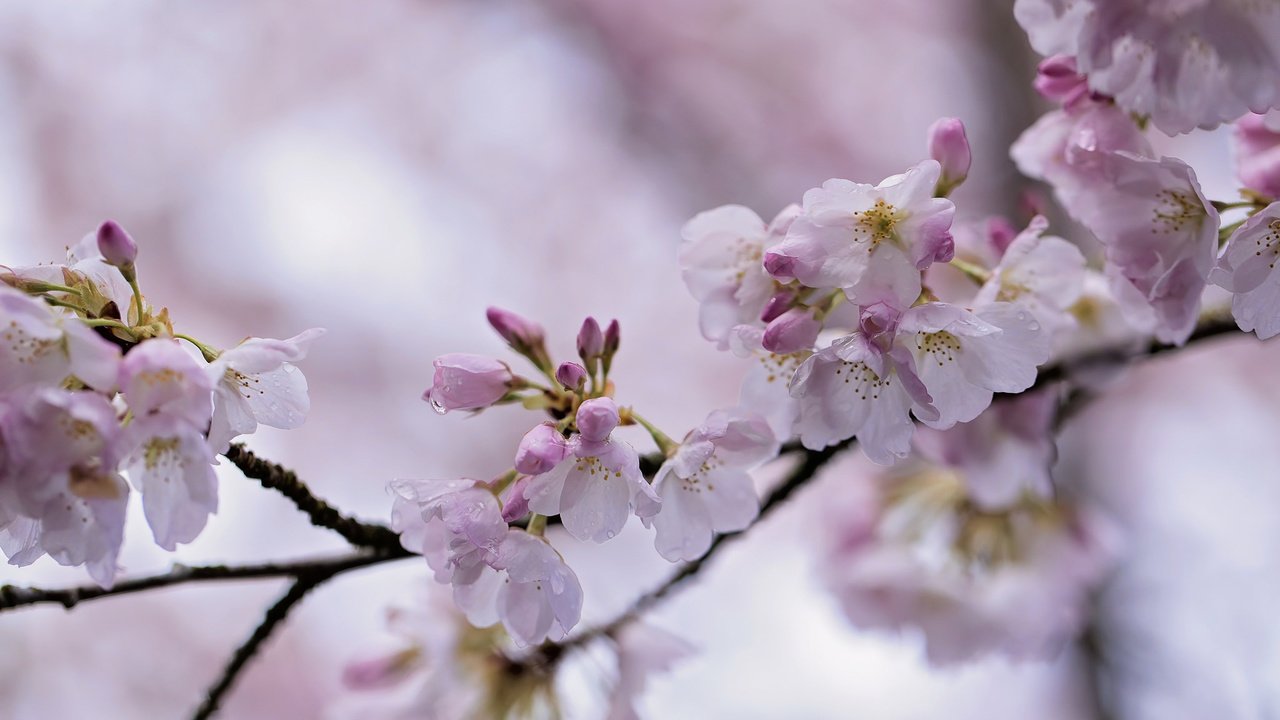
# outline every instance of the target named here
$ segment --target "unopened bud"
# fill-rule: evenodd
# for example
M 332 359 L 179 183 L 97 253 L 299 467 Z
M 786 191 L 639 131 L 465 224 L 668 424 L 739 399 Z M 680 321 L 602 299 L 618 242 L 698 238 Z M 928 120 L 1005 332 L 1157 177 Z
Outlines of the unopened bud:
M 559 366 L 556 372 L 556 379 L 566 388 L 570 390 L 580 390 L 584 387 L 588 377 L 587 370 L 576 362 L 566 361 Z
M 99 227 L 97 234 L 97 245 L 100 253 L 107 263 L 124 271 L 131 270 L 136 260 L 138 248 L 135 242 L 127 232 L 116 222 L 108 220 Z
M 1090 94 L 1086 77 L 1078 72 L 1075 58 L 1067 55 L 1057 55 L 1044 59 L 1038 67 L 1033 86 L 1046 99 L 1059 103 L 1064 107 L 1069 107 Z
M 586 401 L 578 409 L 575 418 L 578 430 L 583 439 L 594 442 L 601 442 L 607 439 L 620 422 L 619 411 L 614 401 L 606 396 Z
M 605 356 L 611 356 L 617 353 L 620 346 L 620 326 L 617 319 L 611 320 L 604 333 L 604 343 L 603 352 Z
M 940 197 L 944 197 L 966 180 L 972 161 L 971 151 L 963 123 L 957 118 L 940 118 L 929 128 L 929 155 L 941 165 L 942 171 L 935 194 Z
M 777 354 L 788 354 L 802 350 L 812 349 L 822 325 L 810 308 L 792 308 L 769 323 L 764 332 L 761 342 L 765 349 Z
M 507 365 L 495 359 L 477 355 L 456 353 L 441 356 L 434 361 L 433 383 L 423 396 L 439 414 L 454 410 L 474 410 L 486 408 L 502 399 L 515 383 L 515 379 Z
M 569 450 L 566 440 L 551 423 L 542 423 L 531 430 L 523 437 L 518 447 L 514 465 L 517 471 L 529 475 L 535 475 L 547 472 L 568 456 Z
M 541 326 L 514 313 L 498 307 L 489 307 L 486 312 L 486 316 L 491 326 L 506 342 L 519 351 L 523 348 L 529 348 L 543 344 L 544 339 L 544 333 Z
M 783 290 L 772 296 L 766 303 L 761 313 L 760 320 L 766 323 L 771 322 L 790 309 L 792 303 L 794 299 L 794 293 L 788 290 Z
M 589 371 L 593 371 L 603 351 L 604 343 L 604 337 L 598 322 L 592 317 L 586 317 L 577 336 L 577 351 Z

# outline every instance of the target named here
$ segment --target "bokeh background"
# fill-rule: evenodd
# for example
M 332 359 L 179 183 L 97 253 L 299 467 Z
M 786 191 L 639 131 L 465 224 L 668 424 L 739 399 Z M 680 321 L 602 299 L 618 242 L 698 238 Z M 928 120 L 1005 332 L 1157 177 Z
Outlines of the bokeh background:
M 620 396 L 677 436 L 714 408 L 733 404 L 744 367 L 702 340 L 674 259 L 681 224 L 698 210 L 733 201 L 768 216 L 830 176 L 874 182 L 923 158 L 925 129 L 939 115 L 962 117 L 977 154 L 971 180 L 955 195 L 962 221 L 1016 211 L 1024 183 L 1006 156 L 1009 143 L 1045 109 L 1029 90 L 1035 61 L 1004 0 L 699 0 L 443 0 L 194 2 L 29 0 L 0 4 L 0 263 L 50 262 L 106 217 L 121 221 L 139 241 L 142 286 L 183 330 L 220 347 L 250 335 L 284 338 L 313 325 L 329 329 L 303 367 L 312 384 L 313 414 L 302 430 L 254 435 L 250 447 L 297 470 L 317 493 L 363 518 L 387 519 L 389 478 L 498 474 L 533 418 L 514 409 L 439 418 L 420 400 L 435 354 L 501 352 L 482 315 L 494 303 L 542 320 L 563 358 L 584 315 L 621 320 L 624 352 L 615 372 Z M 640 705 L 646 718 L 1092 719 L 1097 686 L 1117 700 L 1113 718 L 1280 718 L 1280 462 L 1277 351 L 1248 339 L 1215 343 L 1136 370 L 1074 422 L 1063 442 L 1063 472 L 1090 484 L 1126 531 L 1126 560 L 1102 596 L 1094 628 L 1109 650 L 1100 668 L 1069 647 L 1056 662 L 1016 664 L 994 659 L 937 671 L 926 666 L 918 636 L 856 632 L 821 588 L 816 563 L 821 510 L 867 470 L 857 457 L 838 464 L 652 615 L 653 624 L 688 638 L 701 653 L 654 683 Z M 37 608 L 0 615 L 0 718 L 183 718 L 284 586 L 256 581 L 170 589 L 62 609 Z M 423 603 L 426 565 L 408 561 L 344 576 L 309 597 L 244 675 L 227 702 L 225 718 L 310 718 L 336 714 L 349 702 L 339 680 L 343 663 L 389 646 L 385 609 Z M 162 571 L 175 561 L 192 564 L 292 558 L 342 549 L 279 497 L 221 467 L 221 508 L 202 537 L 172 556 L 155 548 L 139 512 L 130 525 L 122 560 L 128 575 Z M 562 542 L 587 591 L 586 621 L 608 617 L 670 571 L 638 524 L 602 548 Z M 1195 166 L 1212 198 L 1234 197 L 1226 135 L 1219 131 L 1162 144 Z M 28 569 L 0 568 L 0 582 L 50 585 L 87 583 L 84 572 L 43 561 Z

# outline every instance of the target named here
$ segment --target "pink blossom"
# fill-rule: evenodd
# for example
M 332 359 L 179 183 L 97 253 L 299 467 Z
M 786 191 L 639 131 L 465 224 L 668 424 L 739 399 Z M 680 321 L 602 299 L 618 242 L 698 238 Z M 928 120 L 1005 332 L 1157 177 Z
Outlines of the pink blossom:
M 515 379 L 507 365 L 495 359 L 483 356 L 459 353 L 453 353 L 438 357 L 433 364 L 435 368 L 432 387 L 425 392 L 423 397 L 441 414 L 454 410 L 476 410 L 486 408 L 501 400 L 513 386 Z
M 537 645 L 548 639 L 557 640 L 562 638 L 579 622 L 582 605 L 582 588 L 576 576 L 555 550 L 543 539 L 513 528 L 502 543 L 494 567 L 504 572 L 496 596 L 497 612 L 505 628 L 517 644 L 523 646 Z
M 489 307 L 486 312 L 487 320 L 494 329 L 505 341 L 519 352 L 526 353 L 542 346 L 544 342 L 544 330 L 540 325 L 509 311 L 496 307 Z
M 1078 301 L 1082 291 L 1086 264 L 1084 256 L 1075 245 L 1061 238 L 1044 235 L 1049 223 L 1042 216 L 1036 216 L 1024 231 L 1013 240 L 974 300 L 976 306 L 997 302 L 1011 302 L 1025 308 L 1053 335 L 1073 325 L 1074 321 L 1068 310 Z
M 1280 198 L 1280 112 L 1273 111 L 1265 115 L 1248 114 L 1235 123 L 1233 135 L 1237 176 L 1244 186 L 1269 198 Z
M 1210 281 L 1234 293 L 1231 301 L 1233 314 L 1242 330 L 1255 332 L 1260 339 L 1267 339 L 1280 333 L 1280 275 L 1275 269 L 1277 258 L 1280 254 L 1280 203 L 1273 203 L 1247 220 L 1228 240 L 1225 250 L 1210 275 Z
M 305 358 L 310 343 L 325 333 L 323 329 L 312 329 L 286 340 L 251 338 L 220 354 L 206 369 L 214 385 L 213 412 L 209 435 L 210 446 L 217 452 L 224 452 L 234 437 L 254 433 L 260 423 L 282 429 L 294 429 L 302 425 L 310 408 L 307 381 L 301 370 L 293 364 Z
M 115 388 L 120 356 L 119 348 L 103 338 L 76 318 L 58 311 L 43 302 L 0 283 L 0 393 L 31 385 L 58 385 L 69 377 L 75 377 L 94 389 L 109 391 Z
M 938 259 L 949 259 L 954 249 L 949 230 L 955 208 L 950 201 L 933 196 L 942 169 L 936 160 L 926 160 L 901 175 L 891 176 L 875 187 L 835 178 L 805 193 L 802 214 L 791 224 L 785 240 L 766 254 L 765 266 L 775 277 L 785 280 L 794 279 L 811 288 L 842 288 L 855 303 L 874 302 L 878 294 L 888 289 L 905 305 L 915 300 L 920 291 L 919 272 Z
M 1106 247 L 1107 271 L 1122 307 L 1138 325 L 1154 325 L 1156 337 L 1164 342 L 1182 344 L 1195 326 L 1205 282 L 1217 252 L 1218 213 L 1202 194 L 1193 169 L 1178 159 L 1153 160 L 1122 152 L 1103 154 L 1099 159 L 1103 179 L 1091 189 L 1079 210 L 1079 218 Z
M 816 312 L 809 308 L 800 308 L 796 307 L 787 311 L 768 323 L 761 338 L 761 342 L 764 348 L 772 353 L 787 354 L 812 349 L 823 324 L 816 316 Z
M 674 456 L 665 463 L 655 476 L 654 488 L 662 501 L 662 511 L 644 522 L 656 529 L 655 546 L 661 556 L 672 562 L 700 558 L 709 548 L 713 534 L 745 529 L 758 514 L 759 502 L 750 474 L 751 470 L 776 456 L 778 443 L 764 418 L 752 413 L 736 409 L 715 411 L 685 439 Z
M 159 416 L 181 422 L 202 433 L 207 429 L 211 417 L 214 383 L 203 365 L 189 354 L 174 339 L 152 339 L 140 343 L 128 352 L 120 366 L 119 385 L 132 413 L 137 417 Z
M 604 542 L 620 533 L 632 509 L 642 519 L 657 513 L 660 501 L 640 471 L 638 454 L 628 443 L 610 437 L 618 422 L 618 413 L 613 401 L 606 397 L 584 402 L 577 414 L 578 433 L 568 439 L 570 454 L 550 471 L 532 477 L 525 491 L 530 510 L 543 515 L 560 515 L 565 529 L 577 539 Z
M 792 437 L 795 422 L 799 411 L 797 402 L 790 394 L 789 385 L 797 370 L 813 353 L 810 349 L 784 355 L 758 350 L 750 353 L 751 365 L 742 384 L 739 397 L 739 406 L 765 418 L 777 439 L 784 439 Z
M 433 571 L 438 582 L 466 586 L 477 581 L 487 566 L 496 562 L 499 546 L 507 536 L 507 526 L 494 493 L 471 479 L 455 480 L 396 480 L 388 486 L 396 497 L 392 512 L 392 528 L 401 535 L 401 543 L 408 550 L 422 554 Z
M 131 271 L 136 259 L 138 249 L 134 240 L 120 225 L 113 221 L 106 221 L 99 228 L 97 234 L 97 247 L 104 261 L 111 265 L 126 271 Z
M 564 362 L 557 369 L 556 374 L 556 378 L 559 383 L 567 389 L 574 391 L 582 390 L 589 378 L 586 370 L 582 365 L 572 362 Z
M 700 213 L 683 227 L 679 261 L 684 281 L 690 292 L 700 303 L 699 325 L 704 338 L 716 342 L 722 351 L 728 347 L 730 333 L 736 325 L 758 326 L 763 308 L 779 286 L 761 265 L 764 253 L 780 242 L 800 209 L 794 205 L 786 208 L 767 226 L 757 214 L 742 206 L 728 205 Z
M 208 516 L 217 511 L 217 479 L 213 468 L 214 454 L 201 431 L 177 418 L 162 414 L 137 416 L 128 428 L 127 436 L 133 449 L 125 461 L 124 470 L 142 495 L 144 513 L 158 545 L 172 552 L 178 544 L 188 543 L 195 539 L 207 524 Z
M 1014 11 L 1036 50 L 1046 55 L 1071 54 L 1093 90 L 1112 97 L 1127 111 L 1150 117 L 1156 126 L 1170 135 L 1198 128 L 1210 129 L 1250 111 L 1263 112 L 1280 104 L 1280 10 L 1270 3 L 1230 2 L 1219 0 L 1018 0 Z

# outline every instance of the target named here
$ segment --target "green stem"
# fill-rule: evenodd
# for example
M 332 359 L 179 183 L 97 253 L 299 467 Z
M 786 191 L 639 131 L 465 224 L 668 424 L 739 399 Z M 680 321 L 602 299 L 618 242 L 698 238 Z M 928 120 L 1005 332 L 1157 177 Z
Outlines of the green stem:
M 529 534 L 539 537 L 544 536 L 547 523 L 547 516 L 536 514 L 532 514 L 529 519 L 526 530 Z
M 991 272 L 975 264 L 954 257 L 949 264 L 959 270 L 971 279 L 980 285 L 984 284 L 991 278 Z
M 630 418 L 646 429 L 651 436 L 661 452 L 668 457 L 673 456 L 680 445 L 674 441 L 654 425 L 632 410 L 629 413 Z
M 86 325 L 90 327 L 109 327 L 126 330 L 130 330 L 129 326 L 117 320 L 106 318 L 88 318 L 81 321 Z
M 180 333 L 175 333 L 174 337 L 180 339 L 185 340 L 199 349 L 207 362 L 213 362 L 220 354 L 220 352 L 188 335 Z
M 23 286 L 29 293 L 60 292 L 75 294 L 79 292 L 76 289 L 65 285 L 40 281 L 27 281 L 23 280 Z
M 135 274 L 131 272 L 127 274 L 127 280 L 133 292 L 133 303 L 136 316 L 135 322 L 142 323 L 143 314 L 142 295 Z

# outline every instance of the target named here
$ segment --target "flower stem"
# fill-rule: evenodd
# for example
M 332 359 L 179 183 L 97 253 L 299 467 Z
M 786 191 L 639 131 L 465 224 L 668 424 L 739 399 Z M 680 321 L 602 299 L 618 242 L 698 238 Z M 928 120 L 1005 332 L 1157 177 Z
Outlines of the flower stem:
M 633 410 L 629 410 L 627 414 L 633 421 L 646 429 L 662 453 L 668 457 L 673 456 L 680 445 L 674 441 L 667 435 Z
M 984 284 L 991 278 L 991 272 L 975 264 L 956 258 L 950 260 L 950 265 L 963 273 L 969 278 L 979 284 Z
M 179 333 L 175 333 L 174 337 L 180 339 L 185 340 L 199 349 L 207 362 L 212 362 L 220 355 L 219 351 L 205 344 L 186 334 Z
M 547 525 L 547 517 L 536 513 L 530 516 L 526 529 L 529 534 L 534 536 L 541 537 L 545 534 L 545 530 Z

